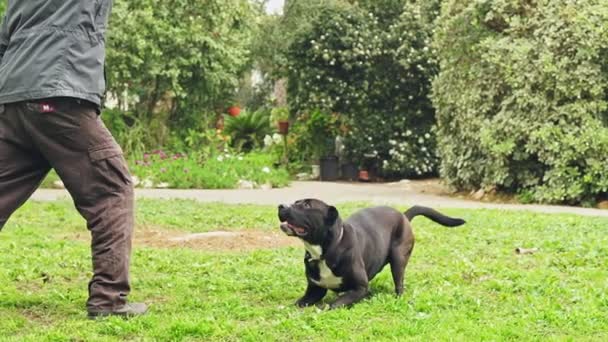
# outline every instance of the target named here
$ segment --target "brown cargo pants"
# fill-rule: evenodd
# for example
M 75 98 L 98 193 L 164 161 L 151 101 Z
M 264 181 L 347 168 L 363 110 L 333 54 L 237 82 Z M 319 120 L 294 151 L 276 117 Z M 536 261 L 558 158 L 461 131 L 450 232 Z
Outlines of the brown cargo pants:
M 55 169 L 71 195 L 78 211 L 85 218 L 92 237 L 91 248 L 94 274 L 89 286 L 88 310 L 112 310 L 125 304 L 130 289 L 129 280 L 129 270 L 132 234 L 134 221 L 132 181 L 120 148 L 104 125 L 92 104 L 74 99 L 57 98 L 45 100 L 0 105 L 0 231 L 11 216 L 34 192 L 51 168 Z

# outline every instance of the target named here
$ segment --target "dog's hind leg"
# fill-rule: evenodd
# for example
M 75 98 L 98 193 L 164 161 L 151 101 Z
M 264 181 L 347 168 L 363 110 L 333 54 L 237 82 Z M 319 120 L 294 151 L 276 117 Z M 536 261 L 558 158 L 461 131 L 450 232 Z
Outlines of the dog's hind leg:
M 390 252 L 390 262 L 391 270 L 395 287 L 395 291 L 397 296 L 401 296 L 404 290 L 404 277 L 405 269 L 409 261 L 414 245 L 414 241 L 413 236 L 409 239 L 393 246 Z
M 365 298 L 368 294 L 368 287 L 361 287 L 354 290 L 348 291 L 336 299 L 330 306 L 331 309 L 334 309 L 342 307 L 351 305 Z
M 328 290 L 324 288 L 318 286 L 314 284 L 309 281 L 308 286 L 305 293 L 303 297 L 299 299 L 295 304 L 299 307 L 306 307 L 317 303 L 324 298 Z
M 353 286 L 347 291 L 336 299 L 333 303 L 330 304 L 330 309 L 334 309 L 339 308 L 345 306 L 349 306 L 363 299 L 368 295 L 369 291 L 368 287 L 369 283 L 362 259 L 360 259 L 353 264 L 354 271 L 351 275 L 352 282 Z

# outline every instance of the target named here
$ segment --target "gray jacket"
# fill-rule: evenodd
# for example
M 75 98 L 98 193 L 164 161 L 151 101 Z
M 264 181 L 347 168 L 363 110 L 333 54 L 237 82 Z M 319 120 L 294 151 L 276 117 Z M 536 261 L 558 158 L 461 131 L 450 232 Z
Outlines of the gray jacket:
M 54 97 L 70 97 L 87 100 L 99 105 L 105 91 L 104 67 L 105 59 L 105 36 L 108 17 L 111 11 L 112 0 L 9 0 L 7 10 L 0 31 L 0 104 Z

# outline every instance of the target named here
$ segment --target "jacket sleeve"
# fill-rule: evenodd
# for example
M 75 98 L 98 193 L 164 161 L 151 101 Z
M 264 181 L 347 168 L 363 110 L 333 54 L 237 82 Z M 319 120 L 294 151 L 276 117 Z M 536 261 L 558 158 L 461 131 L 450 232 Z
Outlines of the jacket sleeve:
M 0 65 L 2 64 L 2 60 L 9 43 L 9 38 L 8 23 L 7 18 L 5 15 L 0 26 Z

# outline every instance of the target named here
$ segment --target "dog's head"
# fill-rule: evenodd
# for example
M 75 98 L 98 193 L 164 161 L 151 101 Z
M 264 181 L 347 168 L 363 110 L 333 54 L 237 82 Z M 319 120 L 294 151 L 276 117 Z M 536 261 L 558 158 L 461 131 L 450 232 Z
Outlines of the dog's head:
M 278 210 L 278 216 L 281 223 L 280 227 L 283 232 L 290 236 L 296 236 L 305 241 L 311 244 L 319 245 L 326 241 L 328 234 L 333 231 L 334 226 L 339 222 L 339 214 L 336 208 L 316 199 L 301 199 L 290 205 L 279 205 Z

